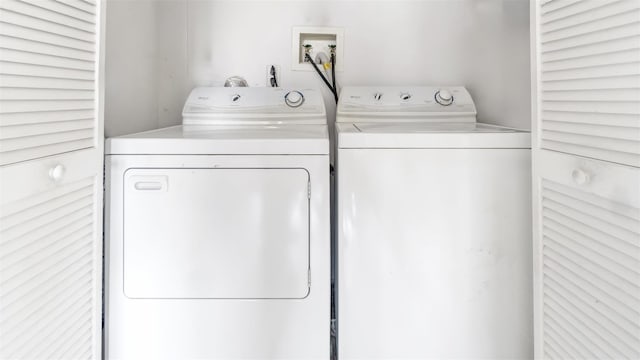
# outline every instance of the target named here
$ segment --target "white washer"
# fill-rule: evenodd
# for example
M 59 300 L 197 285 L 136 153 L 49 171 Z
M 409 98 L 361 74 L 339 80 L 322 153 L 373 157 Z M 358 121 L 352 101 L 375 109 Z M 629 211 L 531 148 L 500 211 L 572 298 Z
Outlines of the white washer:
M 330 231 L 329 208 L 329 144 L 324 103 L 319 91 L 306 89 L 292 92 L 277 88 L 197 88 L 190 94 L 183 112 L 183 125 L 109 139 L 106 143 L 106 283 L 107 287 L 105 345 L 107 359 L 328 359 L 330 348 Z
M 530 136 L 528 132 L 477 123 L 475 106 L 468 92 L 463 87 L 346 87 L 342 90 L 337 114 L 338 324 L 339 359 L 517 359 L 532 358 L 532 275 L 530 151 Z

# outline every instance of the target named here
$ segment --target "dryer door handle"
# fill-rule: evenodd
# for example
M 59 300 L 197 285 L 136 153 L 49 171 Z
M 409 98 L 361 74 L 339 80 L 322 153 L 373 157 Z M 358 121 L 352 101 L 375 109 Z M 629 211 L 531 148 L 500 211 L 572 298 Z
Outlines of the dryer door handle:
M 132 179 L 134 189 L 140 191 L 167 191 L 168 187 L 168 176 L 136 176 Z

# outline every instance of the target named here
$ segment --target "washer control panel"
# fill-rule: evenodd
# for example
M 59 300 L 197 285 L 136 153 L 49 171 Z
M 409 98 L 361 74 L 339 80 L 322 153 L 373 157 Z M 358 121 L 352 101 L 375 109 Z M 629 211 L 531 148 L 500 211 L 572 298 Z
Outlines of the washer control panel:
M 465 118 L 460 121 L 475 121 L 476 109 L 473 101 L 467 90 L 460 86 L 424 86 L 390 87 L 381 86 L 377 87 L 344 87 L 341 92 L 337 111 L 338 117 L 355 117 L 378 118 L 382 117 L 407 118 Z

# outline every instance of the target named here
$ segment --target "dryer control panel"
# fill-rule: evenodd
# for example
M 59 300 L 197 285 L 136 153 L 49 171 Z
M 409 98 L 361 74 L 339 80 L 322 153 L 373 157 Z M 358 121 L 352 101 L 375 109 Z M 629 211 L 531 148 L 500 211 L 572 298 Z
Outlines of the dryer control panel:
M 326 124 L 326 116 L 324 102 L 320 91 L 312 89 L 257 88 L 243 87 L 202 87 L 192 90 L 183 109 L 183 125 L 205 125 L 290 124 Z
M 440 87 L 422 86 L 408 86 L 406 87 L 346 87 L 342 89 L 337 111 L 337 121 L 346 121 L 353 122 L 355 118 L 360 118 L 364 121 L 390 120 L 397 121 L 443 121 L 476 122 L 476 108 L 470 95 L 464 87 L 458 86 L 444 86 Z

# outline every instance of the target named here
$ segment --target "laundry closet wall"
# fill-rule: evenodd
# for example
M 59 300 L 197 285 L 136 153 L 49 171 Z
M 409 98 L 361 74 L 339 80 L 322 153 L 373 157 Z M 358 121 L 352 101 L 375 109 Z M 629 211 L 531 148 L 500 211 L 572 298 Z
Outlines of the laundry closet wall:
M 243 75 L 252 86 L 265 86 L 267 64 L 281 65 L 281 85 L 288 87 L 325 87 L 314 72 L 291 71 L 291 29 L 298 25 L 343 27 L 345 31 L 344 71 L 337 74 L 339 85 L 405 85 L 438 84 L 464 85 L 469 89 L 477 105 L 480 121 L 522 128 L 530 128 L 529 13 L 529 0 L 316 1 L 168 0 L 109 0 L 107 14 L 105 135 L 112 136 L 178 124 L 184 100 L 194 86 L 220 86 L 228 76 Z M 329 92 L 323 88 L 328 111 L 331 115 L 335 109 Z

